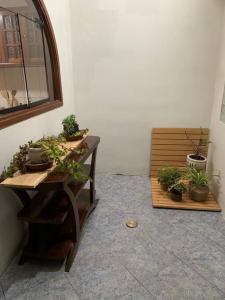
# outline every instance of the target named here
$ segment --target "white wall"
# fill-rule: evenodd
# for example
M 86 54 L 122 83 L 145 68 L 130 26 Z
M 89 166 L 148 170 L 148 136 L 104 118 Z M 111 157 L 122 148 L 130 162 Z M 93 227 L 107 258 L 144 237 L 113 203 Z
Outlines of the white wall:
M 148 174 L 149 170 L 150 135 L 152 127 L 190 127 L 209 126 L 211 110 L 216 61 L 218 49 L 224 0 L 219 0 L 77 0 L 72 2 L 71 11 L 72 15 L 74 40 L 73 44 L 77 114 L 83 126 L 88 127 L 102 138 L 98 159 L 98 169 L 101 172 L 135 174 Z
M 209 168 L 214 170 L 215 173 L 220 173 L 220 181 L 219 188 L 216 188 L 215 191 L 218 195 L 218 199 L 222 207 L 224 216 L 225 216 L 225 124 L 220 120 L 220 116 L 223 93 L 225 82 L 225 10 L 224 12 L 224 18 L 223 31 L 221 37 L 221 49 L 219 57 L 218 62 L 217 72 L 215 85 L 214 104 L 212 113 L 211 128 L 211 136 L 210 138 L 212 142 L 210 146 L 210 155 Z
M 71 29 L 69 0 L 63 0 L 63 6 L 61 1 L 54 1 L 54 6 L 52 0 L 45 0 L 46 5 L 52 21 L 56 36 L 60 58 L 62 82 L 64 101 L 64 106 L 58 109 L 41 115 L 9 127 L 0 131 L 0 171 L 7 164 L 12 156 L 17 150 L 19 145 L 24 143 L 29 140 L 39 138 L 44 134 L 55 134 L 60 132 L 61 128 L 61 121 L 63 117 L 75 111 L 73 82 L 72 53 Z M 11 191 L 1 189 L 0 190 L 0 272 L 2 272 L 14 254 L 21 239 L 22 238 L 23 230 L 21 223 L 17 221 L 16 215 L 21 206 L 21 205 Z

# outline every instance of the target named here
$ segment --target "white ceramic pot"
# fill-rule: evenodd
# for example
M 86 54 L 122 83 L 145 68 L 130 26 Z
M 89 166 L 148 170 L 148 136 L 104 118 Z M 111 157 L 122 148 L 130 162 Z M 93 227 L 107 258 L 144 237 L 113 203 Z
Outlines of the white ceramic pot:
M 194 156 L 196 155 L 192 154 L 188 154 L 190 155 L 187 155 L 187 162 L 188 166 L 191 166 L 197 169 L 198 170 L 205 170 L 206 168 L 207 158 L 204 156 L 200 155 L 201 159 L 195 159 Z
M 46 152 L 42 149 L 44 148 L 29 148 L 28 151 L 28 155 L 31 163 L 34 164 L 40 164 L 47 160 L 46 159 L 44 156 L 44 152 Z

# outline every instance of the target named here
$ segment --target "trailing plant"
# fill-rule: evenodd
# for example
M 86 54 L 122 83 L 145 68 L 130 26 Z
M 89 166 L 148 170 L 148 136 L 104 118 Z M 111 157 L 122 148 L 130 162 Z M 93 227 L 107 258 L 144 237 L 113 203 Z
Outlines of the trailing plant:
M 80 136 L 78 135 L 80 134 L 79 131 L 79 125 L 76 120 L 76 116 L 72 114 L 68 116 L 62 121 L 62 124 L 64 129 L 64 133 L 69 136 L 76 135 Z
M 42 148 L 44 151 L 44 155 L 47 159 L 51 161 L 55 161 L 56 164 L 62 160 L 62 159 L 66 154 L 69 150 L 63 146 L 63 142 L 66 140 L 62 137 L 46 136 L 48 137 L 43 137 L 43 138 L 34 143 L 30 143 L 29 146 L 31 147 L 35 146 L 36 147 Z
M 211 141 L 208 141 L 204 136 L 204 132 L 201 126 L 200 129 L 200 136 L 197 142 L 197 143 L 193 140 L 192 140 L 190 136 L 187 132 L 187 130 L 185 130 L 185 135 L 186 133 L 187 140 L 189 140 L 192 146 L 193 152 L 193 154 L 196 158 L 200 156 L 204 155 L 205 149 L 207 145 L 211 143 Z
M 210 177 L 205 171 L 198 171 L 194 168 L 192 167 L 187 167 L 186 170 L 186 177 L 190 182 L 192 186 L 197 187 L 207 187 L 209 183 Z
M 1 172 L 0 179 L 3 180 L 4 180 L 9 177 L 13 177 L 14 174 L 19 171 L 22 173 L 25 173 L 25 164 L 27 160 L 27 156 L 28 152 L 29 144 L 25 144 L 19 147 L 19 151 L 14 154 L 12 159 L 10 162 L 9 166 L 6 168 L 5 167 L 2 173 Z
M 67 172 L 76 179 L 80 181 L 84 181 L 90 178 L 84 174 L 82 166 L 80 163 L 68 159 L 64 159 L 68 152 L 73 149 L 66 148 L 63 144 L 65 140 L 62 136 L 58 137 L 51 136 L 47 136 L 35 142 L 31 141 L 24 145 L 20 147 L 20 151 L 15 154 L 10 162 L 9 166 L 4 169 L 0 177 L 1 180 L 4 180 L 9 177 L 13 177 L 16 172 L 19 171 L 23 174 L 26 170 L 25 165 L 27 161 L 27 157 L 29 148 L 42 148 L 44 151 L 44 155 L 47 160 L 54 161 L 56 167 L 56 171 L 61 172 Z
M 64 158 L 68 152 L 72 150 L 63 146 L 63 142 L 65 142 L 65 140 L 61 135 L 60 137 L 48 136 L 49 137 L 44 137 L 36 143 L 40 145 L 45 151 L 44 153 L 49 160 L 53 160 L 55 162 L 56 166 L 56 171 L 59 172 L 67 172 L 77 180 L 80 181 L 84 181 L 88 179 L 90 178 L 83 173 L 83 169 L 81 164 L 75 161 L 73 161 L 69 159 L 64 159 Z
M 181 179 L 182 175 L 182 171 L 179 169 L 175 167 L 161 167 L 158 173 L 158 182 L 162 184 L 167 186 L 168 187 L 174 184 Z

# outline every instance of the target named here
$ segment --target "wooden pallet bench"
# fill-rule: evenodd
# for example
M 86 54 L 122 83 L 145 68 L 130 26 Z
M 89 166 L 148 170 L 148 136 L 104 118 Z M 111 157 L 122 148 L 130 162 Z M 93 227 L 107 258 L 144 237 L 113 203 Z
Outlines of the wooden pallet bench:
M 164 166 L 175 166 L 179 168 L 182 168 L 186 166 L 186 156 L 191 153 L 193 147 L 190 140 L 187 138 L 187 134 L 196 144 L 198 142 L 201 132 L 201 128 L 153 128 L 152 133 L 151 163 L 150 170 L 150 174 L 152 185 L 152 203 L 153 207 L 158 208 L 190 209 L 193 210 L 221 211 L 220 207 L 212 193 L 210 193 L 207 201 L 203 202 L 196 202 L 190 199 L 188 194 L 184 194 L 182 202 L 177 202 L 170 199 L 169 193 L 162 191 L 157 181 L 157 175 L 160 168 Z M 208 128 L 202 128 L 205 140 L 208 140 L 209 132 Z M 206 145 L 202 151 L 207 156 L 208 148 Z

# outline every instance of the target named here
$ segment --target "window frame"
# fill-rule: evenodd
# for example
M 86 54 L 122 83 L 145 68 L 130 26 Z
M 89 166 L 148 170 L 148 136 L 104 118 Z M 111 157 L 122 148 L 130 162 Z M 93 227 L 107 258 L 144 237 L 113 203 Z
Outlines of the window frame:
M 47 102 L 38 105 L 33 107 L 23 109 L 19 111 L 11 112 L 8 114 L 0 116 L 0 129 L 2 129 L 9 126 L 25 120 L 30 118 L 36 116 L 63 106 L 63 101 L 61 81 L 60 66 L 57 46 L 55 36 L 51 22 L 50 18 L 43 0 L 37 0 L 33 1 L 38 13 L 44 24 L 44 29 L 48 45 L 51 62 L 52 69 L 52 73 L 53 89 L 54 97 Z

